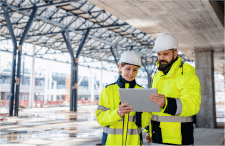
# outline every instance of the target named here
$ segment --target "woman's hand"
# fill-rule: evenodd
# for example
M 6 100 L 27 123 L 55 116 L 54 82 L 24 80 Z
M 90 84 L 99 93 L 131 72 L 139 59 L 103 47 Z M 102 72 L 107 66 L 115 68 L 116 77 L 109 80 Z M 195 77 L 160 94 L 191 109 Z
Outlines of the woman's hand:
M 163 107 L 165 104 L 165 96 L 161 94 L 154 94 L 150 96 L 149 97 L 149 98 L 152 102 L 157 103 L 159 107 Z
M 118 106 L 118 112 L 117 110 L 118 115 L 122 118 L 125 114 L 129 114 L 132 110 L 133 111 L 132 107 L 128 105 L 130 104 L 128 103 L 124 103 Z
M 151 141 L 152 141 L 150 137 L 149 133 L 146 134 L 146 139 L 149 144 Z

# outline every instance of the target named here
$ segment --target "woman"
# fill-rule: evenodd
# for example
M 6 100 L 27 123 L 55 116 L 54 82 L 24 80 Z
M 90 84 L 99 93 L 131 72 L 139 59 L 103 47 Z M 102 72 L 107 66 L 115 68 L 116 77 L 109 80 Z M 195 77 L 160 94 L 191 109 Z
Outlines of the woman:
M 141 127 L 144 127 L 148 125 L 150 120 L 150 113 L 144 112 L 136 112 L 132 111 L 132 107 L 127 103 L 120 104 L 121 102 L 118 88 L 142 88 L 140 85 L 136 84 L 135 78 L 137 77 L 138 70 L 141 66 L 141 59 L 139 55 L 133 51 L 125 51 L 122 55 L 119 62 L 119 66 L 120 76 L 116 83 L 111 84 L 105 87 L 104 88 L 101 94 L 99 104 L 96 113 L 96 118 L 99 124 L 103 126 L 103 130 L 102 145 L 143 145 L 142 138 L 142 132 Z

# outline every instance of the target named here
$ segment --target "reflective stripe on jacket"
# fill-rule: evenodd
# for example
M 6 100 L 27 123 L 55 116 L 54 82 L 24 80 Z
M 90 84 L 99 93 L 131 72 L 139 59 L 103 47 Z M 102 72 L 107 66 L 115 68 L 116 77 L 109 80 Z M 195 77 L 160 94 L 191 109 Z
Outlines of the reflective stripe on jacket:
M 151 125 L 152 127 L 152 139 L 154 143 L 180 144 L 184 145 L 193 144 L 193 127 L 192 116 L 197 114 L 200 108 L 201 98 L 201 94 L 200 83 L 195 71 L 194 67 L 190 65 L 185 63 L 183 64 L 180 57 L 173 63 L 173 64 L 169 71 L 165 76 L 162 71 L 158 71 L 155 75 L 153 79 L 152 88 L 158 88 L 158 94 L 163 94 L 166 98 L 166 102 L 164 108 L 161 108 L 161 112 L 153 112 L 152 115 Z M 159 65 L 158 61 L 156 65 Z
M 109 145 L 142 145 L 142 142 L 140 140 L 140 133 L 142 132 L 141 127 L 138 127 L 136 123 L 137 119 L 136 118 L 136 112 L 131 112 L 127 114 L 122 118 L 118 115 L 117 111 L 121 101 L 120 98 L 118 89 L 121 88 L 143 88 L 134 82 L 136 81 L 129 83 L 125 83 L 121 76 L 120 77 L 116 83 L 109 85 L 105 87 L 104 88 L 101 94 L 99 104 L 96 113 L 96 118 L 98 122 L 102 127 L 103 125 L 103 139 L 102 144 Z M 143 127 L 147 126 L 150 122 L 151 114 L 147 112 L 143 112 L 142 114 L 141 123 L 142 127 Z

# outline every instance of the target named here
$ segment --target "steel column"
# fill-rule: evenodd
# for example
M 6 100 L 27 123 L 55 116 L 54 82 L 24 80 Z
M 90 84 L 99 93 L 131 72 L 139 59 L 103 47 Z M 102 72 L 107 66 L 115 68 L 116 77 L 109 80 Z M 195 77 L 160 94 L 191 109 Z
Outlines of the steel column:
M 35 18 L 37 7 L 35 6 L 34 5 L 33 10 L 30 17 L 28 22 L 22 35 L 22 37 L 19 43 L 18 52 L 18 59 L 17 74 L 16 90 L 15 99 L 15 111 L 14 116 L 18 116 L 19 99 L 20 85 L 20 79 L 21 63 L 21 58 L 22 46 L 24 42 L 28 32 L 29 32 L 30 28 L 31 27 L 33 22 Z
M 77 111 L 77 92 L 78 84 L 77 86 L 78 78 L 78 58 L 81 51 L 86 40 L 89 33 L 90 29 L 87 29 L 86 33 L 84 34 L 82 38 L 81 43 L 76 54 L 76 58 L 74 58 L 74 52 L 73 54 L 72 44 L 71 44 L 68 30 L 66 31 L 67 36 L 65 35 L 65 31 L 62 32 L 63 37 L 67 46 L 67 48 L 71 56 L 71 83 L 70 100 L 70 111 Z
M 150 75 L 151 75 L 148 70 L 147 67 L 147 60 L 145 65 L 144 61 L 143 63 L 143 58 L 141 58 L 141 61 L 144 68 L 147 74 L 148 84 L 148 88 L 151 88 L 151 79 Z
M 7 25 L 12 41 L 14 47 L 13 51 L 12 62 L 12 66 L 11 81 L 10 96 L 9 111 L 9 116 L 13 116 L 13 111 L 14 95 L 15 79 L 15 75 L 16 61 L 16 56 L 17 44 L 15 35 L 13 31 L 12 25 L 8 11 L 8 10 L 5 5 L 3 5 L 4 14 Z M 7 3 L 3 3 L 5 4 Z
M 90 31 L 89 27 L 86 32 L 83 36 L 77 52 L 76 55 L 75 61 L 75 65 L 74 76 L 75 74 L 74 78 L 75 76 L 74 89 L 74 112 L 77 112 L 77 95 L 78 97 L 77 92 L 78 85 L 77 87 L 78 77 L 78 59 L 81 51 L 84 45 Z
M 148 57 L 145 57 L 145 61 L 146 63 L 143 62 L 144 57 L 143 59 L 143 57 L 141 58 L 142 64 L 144 68 L 147 73 L 148 83 L 148 88 L 151 88 L 152 79 L 152 77 L 153 79 L 152 74 L 156 73 L 153 71 L 157 71 L 155 70 L 157 59 L 157 57 L 156 56 L 152 56 L 151 59 L 153 60 L 149 63 L 151 64 L 146 64 L 148 63 L 147 58 Z M 151 65 L 151 68 L 150 69 L 146 67 L 149 65 Z
M 118 66 L 118 61 L 112 47 L 110 47 L 111 52 L 115 60 L 115 62 Z
M 71 79 L 70 94 L 70 111 L 73 111 L 74 107 L 73 104 L 74 106 L 73 101 L 73 92 L 74 78 L 75 60 L 73 51 L 72 46 L 72 45 L 69 38 L 68 31 L 67 32 L 67 36 L 66 38 L 65 31 L 63 31 L 62 34 L 65 42 L 67 46 L 67 48 L 70 54 L 71 58 Z
M 74 86 L 74 75 L 75 77 L 74 73 L 75 65 L 74 60 L 71 59 L 71 79 L 70 94 L 70 111 L 74 111 L 74 94 L 73 90 Z

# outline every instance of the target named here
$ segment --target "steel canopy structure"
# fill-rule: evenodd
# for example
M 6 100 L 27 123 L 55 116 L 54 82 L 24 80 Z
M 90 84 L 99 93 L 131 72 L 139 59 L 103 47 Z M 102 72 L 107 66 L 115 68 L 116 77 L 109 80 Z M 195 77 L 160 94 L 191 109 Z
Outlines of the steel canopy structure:
M 104 69 L 107 69 L 107 65 L 111 68 L 117 68 L 116 64 L 119 59 L 119 54 L 126 50 L 134 50 L 142 56 L 142 61 L 145 67 L 141 69 L 147 72 L 149 86 L 151 72 L 147 70 L 148 65 L 153 64 L 158 60 L 153 56 L 151 50 L 154 44 L 154 38 L 114 16 L 94 5 L 86 1 L 44 0 L 7 0 L 0 2 L 0 41 L 12 40 L 13 49 L 0 48 L 0 51 L 12 52 L 13 56 L 12 65 L 10 115 L 13 116 L 13 102 L 15 98 L 15 116 L 18 116 L 19 97 L 20 81 L 21 55 L 33 56 L 29 50 L 24 51 L 23 46 L 24 42 L 34 44 L 40 47 L 35 52 L 35 57 L 40 58 L 63 62 L 71 63 L 71 91 L 70 110 L 76 112 L 77 108 L 76 102 L 77 98 L 78 64 L 86 66 L 81 62 L 85 62 L 87 58 L 107 62 L 107 64 Z M 62 61 L 58 57 L 59 54 L 63 54 L 66 59 Z M 83 61 L 77 61 L 80 56 Z M 13 86 L 16 82 L 16 88 Z M 52 59 L 48 58 L 53 55 Z M 187 59 L 183 55 L 183 59 Z M 17 78 L 15 76 L 17 70 Z
M 155 39 L 137 29 L 131 26 L 92 4 L 85 1 L 46 1 L 42 0 L 38 1 L 20 1 L 12 0 L 10 1 L 4 1 L 0 4 L 1 6 L 0 12 L 3 17 L 0 17 L 0 25 L 1 41 L 11 39 L 14 47 L 12 51 L 13 55 L 12 65 L 11 88 L 11 96 L 9 114 L 13 116 L 13 103 L 15 98 L 15 111 L 14 115 L 18 116 L 19 99 L 20 85 L 21 55 L 32 55 L 27 52 L 23 52 L 23 42 L 32 43 L 48 49 L 43 50 L 42 48 L 36 50 L 35 55 L 36 57 L 45 58 L 50 54 L 52 55 L 60 53 L 66 53 L 70 55 L 71 66 L 71 91 L 70 110 L 76 112 L 77 108 L 77 90 L 78 68 L 78 59 L 79 55 L 86 57 L 111 63 L 117 62 L 121 53 L 125 50 L 135 50 L 144 57 L 151 56 L 151 48 Z M 1 51 L 11 51 L 9 50 L 5 50 L 1 48 Z M 17 70 L 17 78 L 15 76 Z M 16 88 L 14 85 L 16 82 Z
M 11 0 L 6 2 L 1 2 L 1 14 L 4 15 L 3 9 L 4 7 L 8 9 L 9 16 L 11 20 L 17 42 L 22 37 L 22 33 L 25 28 L 29 18 L 34 17 L 33 23 L 27 34 L 25 42 L 30 43 L 49 48 L 49 50 L 43 53 L 39 53 L 41 49 L 36 51 L 36 57 L 46 58 L 44 55 L 48 54 L 50 49 L 54 49 L 56 51 L 50 54 L 68 52 L 66 44 L 62 35 L 62 31 L 67 31 L 71 39 L 71 44 L 74 52 L 78 51 L 79 43 L 83 35 L 87 29 L 91 29 L 82 51 L 82 56 L 84 56 L 108 62 L 114 62 L 111 50 L 115 51 L 116 55 L 127 49 L 134 49 L 143 56 L 151 56 L 150 48 L 154 45 L 154 38 L 131 26 L 110 14 L 90 3 L 86 1 L 43 1 L 45 0 L 35 1 L 16 1 Z M 4 17 L 1 17 L 1 37 L 7 39 L 11 39 L 7 27 L 6 21 Z M 32 17 L 32 12 L 36 14 Z

